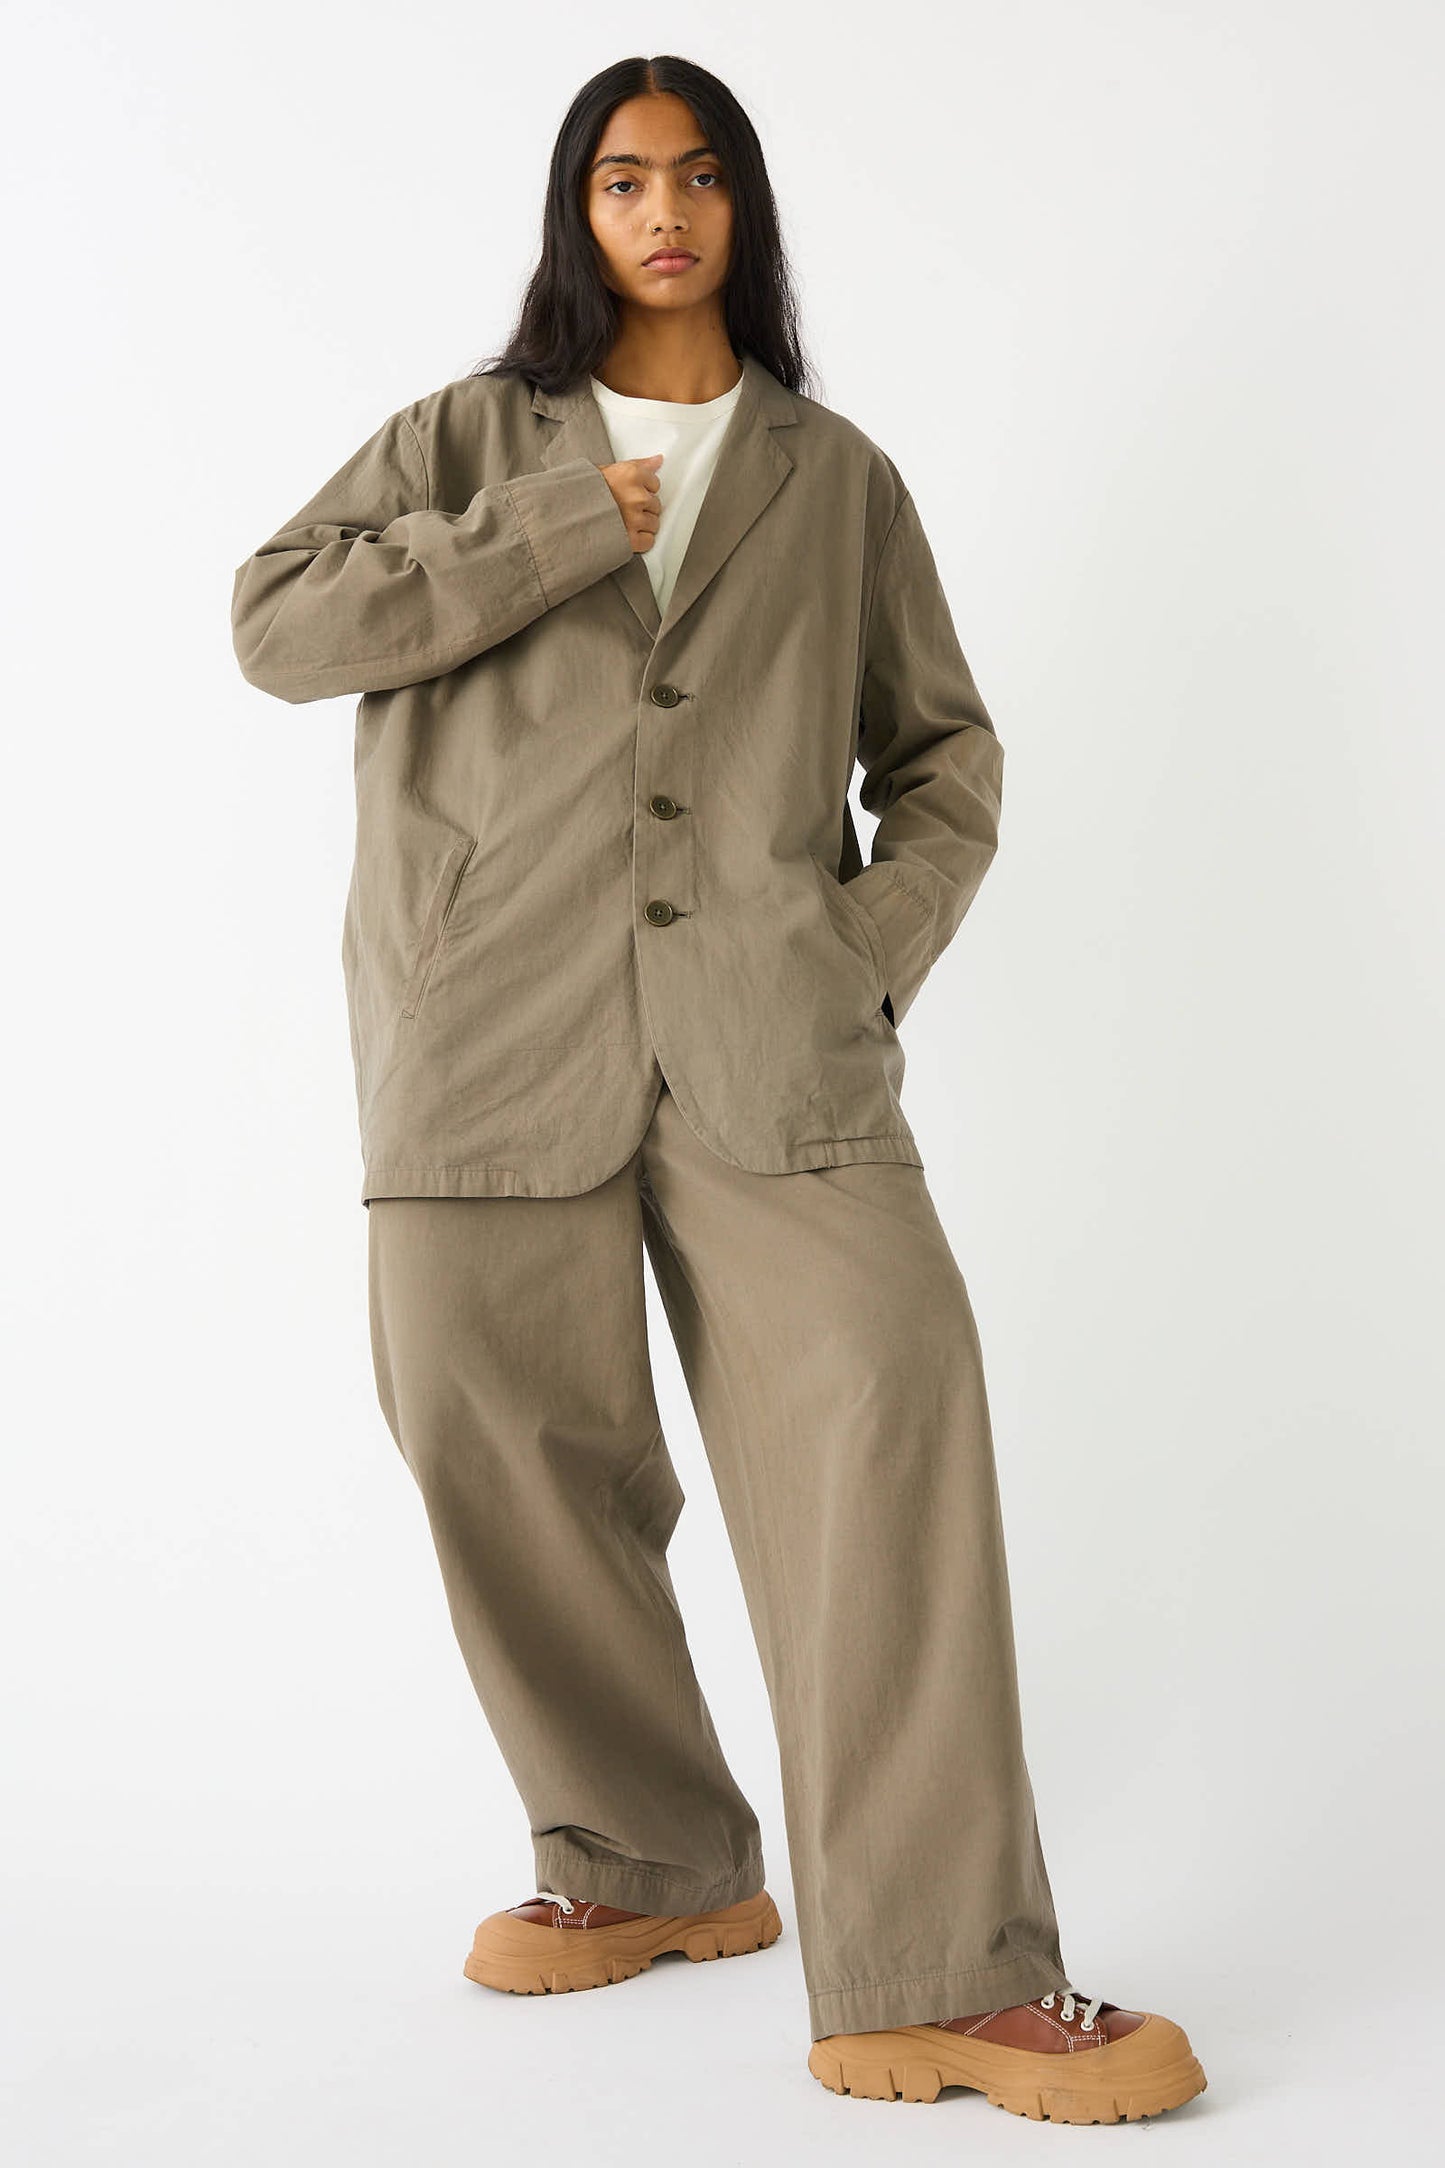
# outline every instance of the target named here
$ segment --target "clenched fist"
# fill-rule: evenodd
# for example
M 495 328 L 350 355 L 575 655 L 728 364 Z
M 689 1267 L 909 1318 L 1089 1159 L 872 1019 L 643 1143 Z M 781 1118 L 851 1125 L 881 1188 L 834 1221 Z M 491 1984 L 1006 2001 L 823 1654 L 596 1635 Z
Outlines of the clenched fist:
M 602 466 L 601 471 L 622 514 L 635 553 L 647 551 L 658 531 L 660 520 L 660 479 L 657 472 L 664 455 L 658 454 Z

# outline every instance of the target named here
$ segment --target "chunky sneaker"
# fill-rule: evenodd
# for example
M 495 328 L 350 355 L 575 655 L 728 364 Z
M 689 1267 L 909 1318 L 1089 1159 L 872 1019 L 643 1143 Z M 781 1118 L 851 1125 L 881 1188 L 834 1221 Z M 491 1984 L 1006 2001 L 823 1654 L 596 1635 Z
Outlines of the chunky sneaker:
M 781 1935 L 781 1919 L 767 1891 L 726 1908 L 692 1915 L 650 1915 L 586 1902 L 547 1891 L 481 1921 L 463 1969 L 466 1977 L 480 1984 L 515 1993 L 563 1992 L 619 1982 L 641 1974 L 662 1952 L 681 1951 L 693 1962 L 747 1953 L 769 1946 Z
M 1036 2120 L 1076 2123 L 1109 2123 L 1148 2116 L 1179 2105 L 1205 2089 L 1207 2080 L 1183 2029 L 1164 2016 L 1127 2009 L 1071 1990 L 1058 1990 L 1025 2004 L 970 2016 L 868 2032 L 831 2035 L 814 2042 L 808 2058 L 809 2071 L 833 2091 L 866 2098 L 933 2102 L 944 2087 L 963 2086 L 982 2091 L 993 2105 Z

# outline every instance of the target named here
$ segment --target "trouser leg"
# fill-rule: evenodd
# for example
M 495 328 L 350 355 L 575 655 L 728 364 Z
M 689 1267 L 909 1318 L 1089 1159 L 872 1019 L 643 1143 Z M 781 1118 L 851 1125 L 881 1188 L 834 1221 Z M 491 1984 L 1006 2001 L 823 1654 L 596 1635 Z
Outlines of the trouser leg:
M 919 1168 L 879 1162 L 777 1176 L 738 1170 L 701 1146 L 666 1092 L 642 1151 L 647 1241 L 733 1541 L 772 1705 L 812 2036 L 955 2016 L 1024 2001 L 1067 1983 L 1024 1753 L 1000 1501 L 978 1339 L 967 1291 Z
M 691 1661 L 665 1555 L 684 1498 L 660 1428 L 647 1351 L 642 1238 L 635 1161 L 598 1189 L 566 1198 L 373 1199 L 369 1210 L 370 1313 L 378 1392 L 385 1417 L 423 1497 L 457 1640 L 483 1710 L 530 1818 L 538 1885 L 639 1912 L 681 1912 L 717 1908 L 756 1894 L 765 1881 L 757 1819 L 729 1771 Z

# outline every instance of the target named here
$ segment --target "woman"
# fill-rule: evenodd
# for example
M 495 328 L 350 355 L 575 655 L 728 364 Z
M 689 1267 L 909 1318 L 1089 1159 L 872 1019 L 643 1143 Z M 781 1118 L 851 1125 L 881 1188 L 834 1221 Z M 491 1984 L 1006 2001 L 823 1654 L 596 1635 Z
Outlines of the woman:
M 235 576 L 234 646 L 248 681 L 289 702 L 357 695 L 357 848 L 343 937 L 369 1219 L 372 1330 L 380 1404 L 423 1497 L 462 1653 L 530 1819 L 540 1893 L 481 1922 L 465 1971 L 480 1984 L 528 1993 L 620 1981 L 674 1948 L 696 1958 L 760 1950 L 779 1935 L 755 1816 L 728 1769 L 691 1662 L 665 1555 L 683 1499 L 659 1425 L 645 1340 L 644 1248 L 676 1340 L 738 1564 L 776 1724 L 816 2075 L 836 2091 L 924 2098 L 961 2083 L 1027 2115 L 1110 2121 L 1182 2103 L 1206 2082 L 1176 2024 L 1069 1990 L 1025 1765 L 995 1464 L 973 1315 L 902 1110 L 900 1024 L 979 886 L 996 846 L 1002 752 L 957 640 L 913 498 L 887 455 L 806 392 L 775 208 L 756 134 L 724 84 L 672 56 L 619 62 L 577 94 L 552 154 L 541 261 L 504 354 L 397 412 Z M 855 760 L 877 831 L 863 867 L 846 798 Z

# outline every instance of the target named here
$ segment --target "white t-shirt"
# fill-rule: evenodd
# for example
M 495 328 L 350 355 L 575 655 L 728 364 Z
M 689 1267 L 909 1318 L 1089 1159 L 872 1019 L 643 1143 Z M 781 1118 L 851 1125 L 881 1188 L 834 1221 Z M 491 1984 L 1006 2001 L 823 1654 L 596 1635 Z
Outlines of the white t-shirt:
M 698 403 L 674 402 L 621 395 L 592 376 L 589 380 L 617 461 L 661 453 L 659 529 L 647 551 L 641 552 L 660 611 L 664 612 L 712 474 L 721 442 L 742 388 L 742 375 L 736 384 L 718 397 Z

